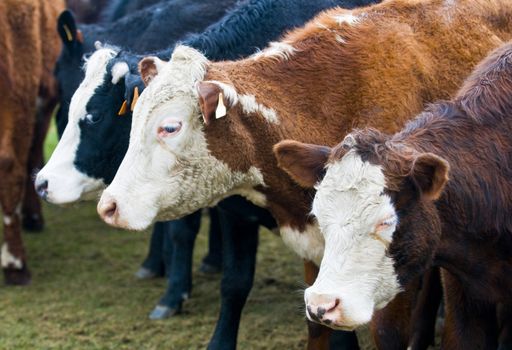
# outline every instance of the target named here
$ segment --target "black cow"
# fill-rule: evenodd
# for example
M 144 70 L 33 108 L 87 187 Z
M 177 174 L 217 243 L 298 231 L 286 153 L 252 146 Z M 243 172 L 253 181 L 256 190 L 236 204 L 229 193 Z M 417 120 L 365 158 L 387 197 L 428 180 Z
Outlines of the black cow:
M 167 0 L 143 10 L 132 14 L 112 23 L 91 25 L 78 28 L 71 13 L 65 11 L 59 18 L 58 30 L 64 43 L 62 52 L 55 71 L 59 84 L 61 100 L 57 118 L 58 131 L 61 136 L 66 125 L 71 98 L 84 76 L 82 68 L 84 55 L 90 54 L 94 49 L 94 39 L 106 40 L 112 43 L 128 46 L 135 51 L 141 51 L 172 45 L 180 37 L 191 31 L 204 28 L 208 24 L 221 17 L 225 12 L 226 8 L 235 3 L 235 0 L 225 0 L 216 2 L 214 7 L 210 1 L 197 1 Z M 150 316 L 152 318 L 164 318 L 180 311 L 182 302 L 190 293 L 191 273 L 186 267 L 191 265 L 180 261 L 192 257 L 192 245 L 181 244 L 180 249 L 175 249 L 170 231 L 174 232 L 179 231 L 188 233 L 194 225 L 189 225 L 185 222 L 157 223 L 153 231 L 149 253 L 137 275 L 140 279 L 164 274 L 167 269 L 170 284 L 181 288 L 169 289 Z M 220 252 L 220 233 L 215 213 L 210 228 L 210 249 L 201 266 L 201 271 L 214 272 L 220 270 L 221 261 Z M 141 5 L 139 0 L 117 1 L 115 8 L 119 8 L 121 3 L 124 7 L 132 8 Z M 119 162 L 114 162 L 112 178 L 125 150 L 121 145 Z M 154 32 L 161 32 L 164 37 L 156 37 L 149 42 L 143 38 L 149 38 Z M 96 167 L 106 169 L 110 169 L 101 162 Z M 103 143 L 106 150 L 108 139 L 98 140 Z M 111 179 L 105 178 L 107 184 Z M 171 260 L 174 267 L 169 266 Z M 208 11 L 208 16 L 202 13 Z M 199 222 L 195 225 L 199 228 Z

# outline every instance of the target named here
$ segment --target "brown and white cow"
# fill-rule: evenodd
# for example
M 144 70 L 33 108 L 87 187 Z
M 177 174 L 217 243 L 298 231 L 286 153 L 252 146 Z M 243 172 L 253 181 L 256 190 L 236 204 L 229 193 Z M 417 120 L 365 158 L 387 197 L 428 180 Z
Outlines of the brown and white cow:
M 57 16 L 65 7 L 64 1 L 24 0 L 5 0 L 0 3 L 0 89 L 2 93 L 0 100 L 0 202 L 3 213 L 4 241 L 1 251 L 1 263 L 7 284 L 24 284 L 29 282 L 30 274 L 26 265 L 26 257 L 21 236 L 21 221 L 22 203 L 27 181 L 27 166 L 40 160 L 34 157 L 29 160 L 29 153 L 33 140 L 34 131 L 36 124 L 36 113 L 37 99 L 41 98 L 40 111 L 47 117 L 50 101 L 55 101 L 56 87 L 53 78 L 53 68 L 60 50 L 60 42 L 55 29 Z M 30 207 L 29 203 L 25 202 L 26 211 L 37 210 Z M 40 142 L 35 139 L 34 144 Z
M 233 194 L 242 194 L 261 206 L 268 207 L 279 223 L 283 240 L 305 259 L 319 263 L 323 255 L 324 241 L 314 217 L 308 216 L 314 191 L 302 189 L 276 165 L 271 146 L 287 137 L 306 142 L 333 145 L 355 126 L 372 126 L 389 132 L 396 131 L 408 118 L 421 110 L 426 102 L 448 97 L 477 63 L 492 49 L 511 37 L 512 2 L 505 0 L 486 1 L 474 0 L 443 1 L 439 0 L 415 1 L 393 0 L 374 6 L 350 11 L 339 9 L 324 12 L 301 29 L 295 30 L 257 55 L 244 60 L 212 63 L 192 48 L 176 47 L 170 63 L 148 57 L 140 63 L 143 76 L 150 83 L 141 96 L 135 108 L 128 152 L 113 182 L 103 194 L 98 206 L 99 213 L 108 224 L 130 229 L 143 229 L 155 220 L 177 218 Z
M 452 102 L 440 102 L 429 107 L 399 133 L 390 136 L 373 129 L 355 131 L 347 136 L 342 143 L 334 148 L 284 141 L 275 147 L 278 160 L 301 184 L 313 187 L 316 177 L 324 177 L 318 185 L 312 212 L 317 218 L 326 242 L 325 251 L 317 280 L 305 293 L 308 314 L 333 327 L 356 325 L 368 322 L 374 310 L 389 302 L 412 279 L 434 265 L 442 267 L 446 302 L 446 325 L 443 342 L 444 349 L 497 349 L 496 307 L 498 303 L 510 304 L 512 300 L 512 117 L 512 42 L 496 50 L 475 69 Z M 366 319 L 361 318 L 354 308 L 368 310 Z

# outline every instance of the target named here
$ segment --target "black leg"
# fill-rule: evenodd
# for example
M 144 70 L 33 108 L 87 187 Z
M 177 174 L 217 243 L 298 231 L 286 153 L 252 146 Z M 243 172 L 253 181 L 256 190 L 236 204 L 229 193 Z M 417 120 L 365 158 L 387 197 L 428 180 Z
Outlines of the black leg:
M 165 263 L 163 255 L 164 238 L 166 227 L 166 222 L 157 222 L 154 226 L 150 241 L 148 254 L 143 263 L 141 267 L 137 272 L 135 276 L 141 279 L 144 279 L 156 277 L 163 277 L 166 273 Z
M 172 316 L 181 311 L 183 301 L 189 297 L 192 287 L 192 266 L 193 250 L 198 231 L 199 231 L 201 218 L 201 211 L 198 211 L 179 220 L 171 221 L 166 223 L 164 238 L 164 246 L 165 256 L 167 260 L 168 274 L 168 287 L 164 295 L 157 306 L 150 315 L 150 319 L 162 319 Z
M 220 273 L 222 266 L 222 243 L 220 223 L 219 221 L 218 212 L 216 208 L 212 208 L 209 210 L 210 218 L 210 224 L 208 242 L 208 253 L 203 259 L 200 269 L 201 272 L 210 274 L 215 273 Z
M 222 229 L 223 275 L 221 286 L 221 310 L 214 334 L 207 349 L 214 350 L 220 350 L 235 349 L 241 313 L 253 284 L 258 240 L 258 231 L 259 225 L 257 221 L 249 219 L 245 216 L 219 209 L 219 215 Z

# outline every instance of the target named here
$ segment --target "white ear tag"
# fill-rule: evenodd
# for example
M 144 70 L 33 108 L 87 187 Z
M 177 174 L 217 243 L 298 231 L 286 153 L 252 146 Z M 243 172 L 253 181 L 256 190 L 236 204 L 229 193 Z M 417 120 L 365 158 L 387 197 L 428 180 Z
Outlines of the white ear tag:
M 226 116 L 227 112 L 227 110 L 224 104 L 223 99 L 223 94 L 221 93 L 219 93 L 219 98 L 218 103 L 215 114 L 216 119 L 222 118 L 222 117 Z

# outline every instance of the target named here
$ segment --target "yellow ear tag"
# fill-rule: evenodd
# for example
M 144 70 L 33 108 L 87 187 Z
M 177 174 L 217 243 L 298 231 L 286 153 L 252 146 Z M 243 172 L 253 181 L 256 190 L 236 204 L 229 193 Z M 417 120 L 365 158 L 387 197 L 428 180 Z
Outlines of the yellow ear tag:
M 227 110 L 224 104 L 223 99 L 223 94 L 221 93 L 219 93 L 219 98 L 218 103 L 215 114 L 216 119 L 222 118 L 222 117 L 226 116 L 227 112 Z
M 71 32 L 68 26 L 66 25 L 64 25 L 63 28 L 66 34 L 67 39 L 70 43 L 73 39 L 73 37 Z
M 118 116 L 122 116 L 122 115 L 126 114 L 127 110 L 127 101 L 125 100 L 122 105 L 119 111 L 118 112 Z
M 134 89 L 134 94 L 132 102 L 130 108 L 131 111 L 133 112 L 134 109 L 139 97 L 139 91 L 137 85 Z

